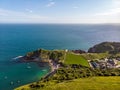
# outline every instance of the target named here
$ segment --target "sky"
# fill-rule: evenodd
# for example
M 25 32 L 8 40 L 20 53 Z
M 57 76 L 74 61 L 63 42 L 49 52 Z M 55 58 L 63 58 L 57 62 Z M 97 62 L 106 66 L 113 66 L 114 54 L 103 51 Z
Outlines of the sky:
M 120 23 L 120 0 L 0 0 L 0 23 Z

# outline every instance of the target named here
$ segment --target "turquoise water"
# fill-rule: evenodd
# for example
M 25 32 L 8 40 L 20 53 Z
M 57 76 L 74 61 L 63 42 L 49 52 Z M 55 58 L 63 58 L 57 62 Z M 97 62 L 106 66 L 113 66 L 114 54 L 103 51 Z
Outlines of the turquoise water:
M 49 70 L 49 68 L 47 64 L 45 67 L 39 67 L 37 64 L 33 63 L 14 63 L 12 59 L 18 56 L 22 56 L 26 54 L 27 52 L 38 49 L 38 48 L 51 49 L 82 49 L 86 50 L 93 45 L 104 41 L 116 41 L 120 42 L 120 26 L 116 25 L 69 25 L 55 24 L 57 25 L 49 24 L 0 24 L 0 90 L 11 90 L 16 87 L 21 85 L 26 84 L 31 82 L 36 81 L 42 76 L 46 74 Z M 30 66 L 31 68 L 29 69 L 26 67 Z M 9 84 L 13 81 L 13 85 Z

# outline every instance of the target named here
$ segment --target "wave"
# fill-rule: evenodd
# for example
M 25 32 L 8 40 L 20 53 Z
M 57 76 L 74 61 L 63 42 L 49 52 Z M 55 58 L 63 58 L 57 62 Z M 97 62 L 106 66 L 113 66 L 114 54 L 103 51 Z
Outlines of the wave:
M 13 59 L 17 60 L 15 59 L 19 59 L 23 57 L 24 56 L 18 56 L 14 58 Z

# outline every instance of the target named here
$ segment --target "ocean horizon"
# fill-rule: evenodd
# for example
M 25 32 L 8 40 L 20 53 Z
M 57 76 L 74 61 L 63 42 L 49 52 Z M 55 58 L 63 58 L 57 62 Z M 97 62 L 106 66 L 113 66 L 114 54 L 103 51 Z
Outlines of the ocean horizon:
M 35 63 L 14 63 L 14 59 L 19 56 L 23 56 L 28 52 L 36 50 L 40 48 L 52 50 L 55 49 L 71 49 L 69 50 L 78 49 L 87 50 L 94 45 L 99 43 L 107 41 L 114 42 L 120 42 L 120 36 L 119 38 L 120 32 L 120 26 L 119 24 L 115 25 L 117 24 L 0 24 L 0 82 L 0 90 L 12 90 L 17 87 L 22 85 L 26 84 L 39 80 L 42 76 L 46 75 L 49 71 L 49 67 L 48 65 L 41 67 L 40 67 Z

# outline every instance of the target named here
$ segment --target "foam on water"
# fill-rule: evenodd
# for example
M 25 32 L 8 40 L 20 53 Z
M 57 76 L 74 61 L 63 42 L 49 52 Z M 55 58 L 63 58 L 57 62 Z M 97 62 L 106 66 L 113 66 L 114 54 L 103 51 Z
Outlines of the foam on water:
M 14 58 L 13 59 L 17 60 L 15 59 L 19 59 L 23 57 L 24 56 L 18 56 Z

